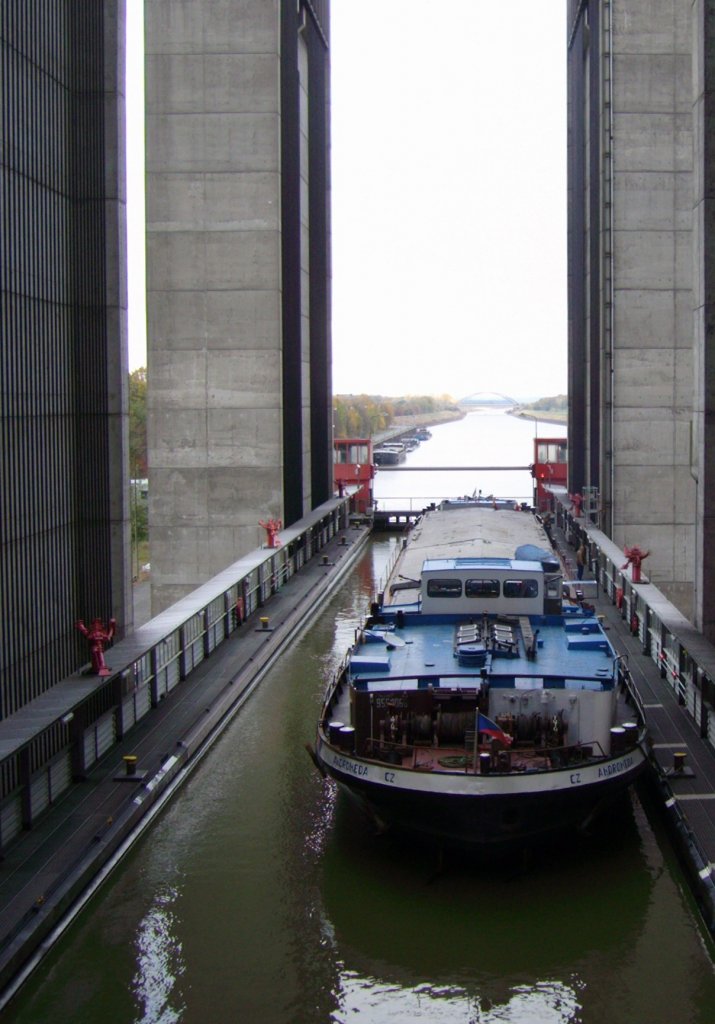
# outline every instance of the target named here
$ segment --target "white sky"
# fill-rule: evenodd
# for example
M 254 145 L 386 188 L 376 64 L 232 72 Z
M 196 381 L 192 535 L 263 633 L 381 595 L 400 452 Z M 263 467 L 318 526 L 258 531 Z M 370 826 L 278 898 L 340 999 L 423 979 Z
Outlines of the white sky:
M 127 263 L 129 371 L 146 365 L 145 242 L 144 141 L 144 115 L 143 0 L 126 0 L 127 30 L 126 84 L 127 128 L 127 231 L 128 259 Z
M 566 4 L 559 0 L 440 0 L 384 0 L 365 17 L 365 6 L 352 0 L 331 0 L 333 210 L 333 384 L 335 393 L 467 395 L 492 390 L 520 398 L 566 392 Z M 140 244 L 130 242 L 130 368 L 145 363 L 144 313 L 134 272 L 143 280 L 143 236 Z M 141 2 L 128 0 L 130 61 L 141 52 Z M 141 84 L 142 71 L 128 72 L 128 124 L 132 140 L 132 103 L 131 88 Z M 143 215 L 129 180 L 130 231 Z
M 335 393 L 450 394 L 456 399 L 480 391 L 499 391 L 518 398 L 551 395 L 566 391 L 566 3 L 552 0 L 385 0 L 365 18 L 361 4 L 335 0 L 331 3 L 333 192 L 333 380 Z

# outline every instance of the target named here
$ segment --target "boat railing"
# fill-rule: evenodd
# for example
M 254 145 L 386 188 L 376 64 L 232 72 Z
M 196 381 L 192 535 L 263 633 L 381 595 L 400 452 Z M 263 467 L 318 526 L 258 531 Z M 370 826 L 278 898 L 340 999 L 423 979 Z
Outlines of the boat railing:
M 524 774 L 538 766 L 539 770 L 556 770 L 571 766 L 583 765 L 609 757 L 598 740 L 558 746 L 519 745 L 509 748 L 500 745 L 499 749 L 492 749 L 491 745 L 479 745 L 475 762 L 473 744 L 465 743 L 463 749 L 458 743 L 439 748 L 428 742 L 413 744 L 373 737 L 369 737 L 366 742 L 365 760 L 424 771 L 435 769 L 433 762 L 418 762 L 419 755 L 429 754 L 438 761 L 439 769 L 461 771 L 465 774 Z M 623 748 L 622 753 L 626 753 L 638 744 L 633 743 Z
M 646 717 L 644 704 L 635 684 L 635 682 L 626 661 L 627 655 L 623 655 L 619 661 L 618 668 L 618 678 L 619 684 L 627 694 L 627 700 L 632 703 L 636 710 L 639 723 L 644 723 Z
M 384 593 L 389 579 L 398 560 L 403 549 L 403 545 L 395 545 L 392 550 L 389 557 L 388 563 L 379 579 L 377 590 L 378 593 Z
M 347 669 L 351 652 L 348 650 L 338 668 L 332 677 L 330 685 L 327 689 L 326 694 L 325 706 L 329 715 L 332 708 L 339 699 L 344 681 L 347 677 Z
M 420 687 L 432 685 L 438 695 L 442 683 L 451 680 L 468 680 L 474 688 L 479 689 L 485 680 L 471 672 L 442 672 L 430 675 L 426 673 L 417 679 L 414 674 L 402 675 L 374 675 L 364 676 L 356 675 L 351 678 L 351 683 L 357 687 L 361 684 L 419 682 Z M 574 683 L 586 683 L 613 688 L 614 679 L 609 676 L 596 678 L 592 675 L 578 675 L 571 673 L 563 676 L 535 675 L 544 684 L 538 689 L 562 689 L 570 687 Z M 486 681 L 491 683 L 494 688 L 501 688 L 497 684 L 503 680 L 486 677 Z M 518 678 L 523 679 L 525 674 L 519 673 Z M 503 688 L 508 689 L 508 683 Z

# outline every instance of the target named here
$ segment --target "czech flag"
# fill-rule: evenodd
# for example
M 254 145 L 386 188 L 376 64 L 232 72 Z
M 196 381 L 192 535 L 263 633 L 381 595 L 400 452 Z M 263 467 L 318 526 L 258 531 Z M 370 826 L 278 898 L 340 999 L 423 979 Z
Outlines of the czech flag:
M 512 737 L 506 733 L 494 722 L 486 716 L 479 712 L 478 717 L 478 732 L 499 740 L 508 747 L 512 744 Z

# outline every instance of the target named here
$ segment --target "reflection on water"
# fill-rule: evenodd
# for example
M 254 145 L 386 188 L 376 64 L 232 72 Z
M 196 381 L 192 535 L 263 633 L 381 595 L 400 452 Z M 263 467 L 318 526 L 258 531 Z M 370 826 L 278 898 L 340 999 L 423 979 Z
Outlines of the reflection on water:
M 177 797 L 56 948 L 5 1016 L 29 1024 L 124 1024 L 128 1022 L 304 1024 L 410 1024 L 414 1022 L 553 1024 L 711 1024 L 715 1017 L 715 981 L 708 952 L 679 883 L 637 801 L 627 805 L 595 842 L 558 848 L 526 865 L 509 863 L 486 869 L 452 856 L 439 869 L 433 854 L 373 834 L 350 800 L 318 775 L 303 746 L 313 740 L 325 673 L 336 670 L 390 556 L 390 541 L 379 539 L 315 626 L 279 661 Z
M 168 886 L 157 892 L 153 906 L 140 922 L 137 929 L 136 948 L 137 967 L 132 986 L 136 1001 L 140 1009 L 135 1019 L 138 1024 L 175 1024 L 181 1019 L 184 1006 L 178 983 L 185 970 L 182 945 L 177 935 L 176 920 L 171 906 L 178 901 L 179 893 L 174 887 Z
M 553 850 L 526 866 L 514 862 L 480 869 L 467 858 L 449 857 L 438 872 L 426 851 L 367 836 L 348 801 L 339 800 L 335 826 L 323 861 L 325 928 L 341 965 L 334 1021 L 349 1020 L 359 1005 L 371 1020 L 559 1021 L 620 1020 L 618 1005 L 606 996 L 607 1018 L 590 1016 L 604 993 L 614 992 L 616 979 L 652 927 L 650 910 L 663 879 L 670 892 L 672 884 L 656 852 L 639 804 L 624 804 L 607 829 L 583 845 Z M 638 967 L 647 976 L 647 961 Z M 691 940 L 697 936 L 690 921 Z
M 422 1020 L 437 1023 L 463 1021 L 467 1024 L 496 1024 L 501 1021 L 516 1024 L 562 1024 L 579 1020 L 578 1012 L 581 1008 L 576 985 L 569 985 L 555 981 L 538 982 L 532 986 L 517 986 L 506 1003 L 492 1004 L 457 987 L 438 987 L 425 983 L 412 987 L 401 988 L 383 984 L 375 979 L 365 979 L 347 972 L 341 979 L 341 1011 L 333 1015 L 334 1024 L 345 1024 L 359 1014 L 366 1014 L 371 1024 L 392 1024 L 396 1021 Z
M 476 493 L 513 498 L 531 503 L 533 496 L 533 482 L 528 468 L 517 471 L 476 471 L 460 472 L 442 469 L 438 472 L 420 471 L 414 467 L 460 467 L 530 466 L 534 459 L 533 442 L 535 437 L 566 437 L 566 426 L 519 419 L 501 411 L 479 410 L 468 414 L 463 419 L 431 428 L 432 438 L 407 454 L 404 466 L 410 468 L 409 472 L 380 467 L 375 477 L 374 494 L 380 509 L 420 509 L 433 501 Z
M 364 906 L 360 915 L 326 882 L 327 916 L 340 972 L 336 995 L 338 1006 L 331 1019 L 337 1022 L 350 1021 L 359 1010 L 371 1021 L 411 1020 L 568 1022 L 709 1021 L 715 1012 L 715 990 L 711 966 L 673 877 L 663 869 L 650 874 L 644 848 L 653 840 L 643 820 L 625 843 L 619 843 L 612 864 L 608 849 L 600 849 L 599 859 L 571 860 L 571 850 L 557 865 L 541 865 L 513 878 L 491 870 L 482 876 L 458 868 L 430 883 L 393 869 L 369 874 L 377 884 L 366 887 L 362 875 L 354 881 Z

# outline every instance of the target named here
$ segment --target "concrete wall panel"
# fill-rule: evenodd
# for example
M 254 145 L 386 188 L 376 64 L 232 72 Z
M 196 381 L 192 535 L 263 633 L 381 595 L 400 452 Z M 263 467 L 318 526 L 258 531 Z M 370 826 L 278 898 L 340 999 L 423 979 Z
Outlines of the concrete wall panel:
M 626 171 L 642 171 L 659 172 L 685 170 L 690 172 L 692 161 L 692 133 L 690 112 L 667 112 L 662 113 L 644 112 L 634 113 L 622 112 L 614 124 L 614 158 L 617 172 Z
M 279 300 L 278 293 L 270 290 L 254 291 L 248 289 L 240 291 L 227 290 L 221 292 L 213 291 L 206 296 L 205 336 L 208 345 L 213 349 L 243 347 L 259 350 L 280 351 L 281 330 Z M 260 358 L 266 358 L 266 353 L 262 352 Z
M 204 85 L 206 109 L 216 112 L 270 112 L 279 114 L 279 72 L 275 54 L 248 54 L 241 52 L 210 55 L 204 57 Z
M 191 53 L 197 51 L 216 52 L 277 53 L 279 40 L 277 26 L 279 0 L 202 0 L 202 4 L 194 0 L 145 0 L 146 19 L 152 29 L 147 34 L 148 51 L 154 53 Z
M 208 504 L 208 485 L 204 471 L 189 468 L 166 468 L 152 470 L 151 485 L 156 495 L 153 505 L 153 514 L 156 525 L 167 527 L 175 525 L 200 525 L 205 523 Z
M 205 113 L 201 114 L 148 114 L 146 122 L 147 169 L 151 172 L 166 172 L 167 166 L 178 172 L 277 171 L 279 155 L 278 117 L 272 113 Z
M 241 172 L 246 171 L 277 171 L 279 167 L 279 120 L 277 115 L 270 113 L 222 113 L 204 116 L 206 149 L 203 155 L 203 165 L 206 172 L 221 171 Z
M 240 346 L 257 350 L 280 350 L 280 318 L 277 295 L 269 291 L 236 291 L 206 292 L 195 290 L 164 292 L 156 290 L 148 309 L 149 331 L 159 347 L 166 350 L 211 348 L 216 349 L 232 349 Z
M 205 249 L 206 275 L 214 290 L 229 289 L 242 289 L 257 290 L 269 278 L 278 280 L 280 269 L 280 238 L 276 232 L 258 231 L 242 231 L 238 232 L 208 232 L 202 236 Z
M 689 34 L 684 30 L 677 30 L 678 20 L 675 14 L 675 6 L 680 4 L 680 0 L 650 0 L 645 4 L 623 3 L 613 4 L 613 28 L 618 37 L 621 50 L 630 54 L 671 54 L 672 52 L 689 54 Z
M 202 214 L 207 229 L 271 230 L 276 232 L 280 227 L 280 205 L 276 198 L 279 187 L 279 176 L 272 172 L 246 172 L 240 175 L 210 174 L 204 175 L 204 206 Z
M 207 293 L 200 291 L 193 291 L 176 292 L 155 290 L 152 294 L 152 299 L 147 308 L 148 334 L 153 338 L 157 349 L 187 348 L 192 349 L 199 347 L 205 334 L 205 327 L 207 303 Z
M 203 44 L 206 52 L 269 53 L 277 57 L 280 49 L 279 28 L 280 0 L 210 0 L 209 4 L 204 1 L 204 35 Z
M 619 115 L 624 112 L 665 113 L 680 110 L 684 112 L 691 108 L 691 59 L 689 54 L 684 55 L 655 53 L 636 54 L 630 53 L 619 54 L 614 57 L 614 79 L 617 85 L 614 101 L 614 109 Z
M 664 231 L 617 231 L 615 241 L 615 256 L 619 269 L 617 289 L 657 289 L 688 288 L 690 281 L 691 255 L 690 251 L 691 237 L 689 232 L 676 233 Z
M 173 172 L 200 172 L 203 168 L 203 163 L 200 157 L 205 145 L 205 119 L 200 115 L 176 115 L 154 114 L 147 112 L 145 124 L 146 148 L 146 164 L 149 186 L 151 186 L 151 173 L 164 173 L 170 166 Z M 147 224 L 153 222 L 153 209 L 147 203 Z
M 668 417 L 662 414 L 656 419 L 651 408 L 638 409 L 631 407 L 626 410 L 621 410 L 615 418 L 619 441 L 617 450 L 614 454 L 614 467 L 619 468 L 629 467 L 628 475 L 634 469 L 647 475 L 653 475 L 653 468 L 671 464 L 674 456 L 674 436 L 673 427 Z
M 199 113 L 205 108 L 204 95 L 204 81 L 205 67 L 203 55 L 192 53 L 173 53 L 169 54 L 147 54 L 145 58 L 145 77 L 147 85 L 145 93 L 146 110 L 149 115 L 159 111 L 162 115 L 184 113 Z
M 152 414 L 152 425 L 155 441 L 151 450 L 150 471 L 150 494 L 152 521 L 153 526 L 154 504 L 160 494 L 158 487 L 153 494 L 155 472 L 169 468 L 187 468 L 193 465 L 204 463 L 207 437 L 206 413 L 202 408 L 186 409 L 168 407 Z
M 619 349 L 647 347 L 657 348 L 672 347 L 675 336 L 676 310 L 673 290 L 648 291 L 633 289 L 621 294 L 615 306 L 615 334 L 618 339 Z
M 667 409 L 672 405 L 675 355 L 672 348 L 652 348 L 640 349 L 619 347 L 615 355 L 614 364 L 616 368 L 618 387 L 615 393 L 616 406 L 630 408 Z M 671 420 L 669 413 L 665 413 L 668 419 Z
M 678 188 L 677 176 L 672 172 L 622 172 L 616 176 L 614 189 L 618 228 L 630 230 L 660 230 L 677 228 L 689 231 L 692 214 L 692 205 L 689 190 Z
M 147 184 L 147 203 L 152 211 L 152 232 L 174 230 L 188 230 L 196 223 L 200 223 L 205 214 L 205 186 L 204 175 L 195 171 L 179 173 L 174 172 L 150 175 Z
M 621 513 L 614 521 L 615 538 L 617 543 L 625 542 L 641 546 L 649 544 L 655 528 L 663 530 L 666 535 L 675 521 L 676 496 L 672 474 L 659 474 L 653 471 L 653 465 L 640 464 L 627 467 L 617 474 L 615 491 L 617 506 Z M 668 578 L 674 578 L 668 569 Z M 647 536 L 639 536 L 645 532 L 647 526 Z
M 213 112 L 241 112 L 245 113 L 270 112 L 275 114 L 279 113 L 279 84 L 275 54 L 247 54 L 239 52 L 220 54 L 190 53 L 148 54 L 146 58 L 146 75 L 148 84 L 146 103 L 148 113 L 175 114 Z
M 277 455 L 281 447 L 281 423 L 276 408 L 230 408 L 226 409 L 210 409 L 208 413 L 208 441 L 207 454 L 209 466 L 247 466 L 266 467 L 275 466 Z M 283 464 L 277 462 L 278 468 Z
M 211 526 L 220 525 L 228 526 L 257 524 L 260 518 L 280 516 L 282 505 L 282 468 L 243 467 L 239 466 L 227 473 L 223 467 L 209 469 L 208 474 L 209 513 L 208 522 Z
M 193 290 L 201 290 L 206 285 L 205 252 L 205 242 L 202 234 L 190 231 L 166 233 L 159 233 L 149 230 L 147 237 L 147 263 L 151 268 L 150 272 L 154 289 L 163 292 L 171 292 Z
M 211 352 L 208 356 L 206 371 L 206 384 L 209 407 L 219 409 L 244 409 L 269 407 L 278 410 L 281 406 L 281 368 L 278 359 L 267 358 L 264 353 L 247 350 L 220 350 Z
M 160 0 L 145 0 L 145 22 L 147 26 L 145 45 L 147 54 L 166 52 L 170 53 L 193 52 L 201 47 L 203 37 L 205 13 L 201 6 L 194 0 L 173 0 L 168 4 Z

